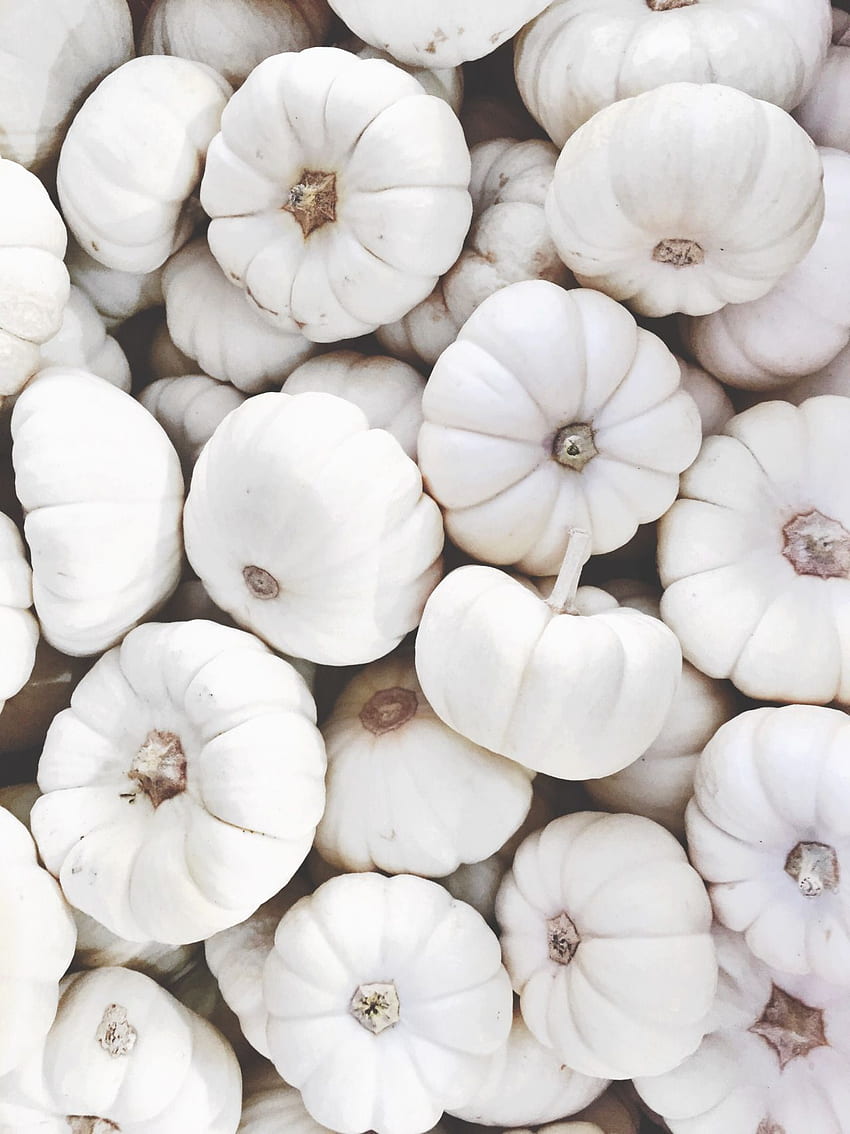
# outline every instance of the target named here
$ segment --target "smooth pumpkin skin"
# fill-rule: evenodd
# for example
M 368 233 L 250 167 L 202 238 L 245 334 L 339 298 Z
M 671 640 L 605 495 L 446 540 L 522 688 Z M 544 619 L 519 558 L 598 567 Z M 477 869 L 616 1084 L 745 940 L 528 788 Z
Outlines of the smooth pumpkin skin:
M 818 145 L 850 150 L 850 115 L 847 110 L 850 93 L 850 38 L 845 31 L 829 48 L 825 61 L 808 95 L 795 110 L 795 118 Z
M 125 392 L 130 392 L 132 379 L 129 362 L 117 340 L 107 333 L 103 320 L 89 297 L 83 290 L 72 284 L 60 327 L 55 335 L 40 346 L 40 370 L 52 366 L 64 366 L 82 369 L 103 378 Z
M 592 115 L 610 104 L 671 82 L 721 83 L 792 111 L 809 91 L 823 66 L 832 28 L 829 1 L 819 0 L 802 6 L 794 0 L 741 0 L 733 5 L 710 0 L 654 11 L 645 0 L 556 0 L 524 30 L 515 43 L 515 78 L 525 104 L 559 147 Z
M 162 425 L 178 453 L 186 480 L 190 480 L 194 465 L 201 450 L 225 416 L 245 401 L 245 395 L 228 383 L 221 382 L 207 375 L 187 375 L 157 379 L 139 393 L 138 400 Z
M 612 1087 L 587 1107 L 564 1121 L 554 1122 L 537 1128 L 536 1134 L 639 1134 L 640 1118 L 634 1105 L 630 1110 L 614 1092 Z M 531 1131 L 519 1131 L 514 1129 L 503 1134 L 531 1134 Z
M 0 511 L 0 640 L 2 644 L 0 655 L 0 714 L 4 711 L 5 703 L 19 693 L 29 679 L 33 669 L 40 635 L 38 623 L 32 611 L 32 574 L 21 535 L 13 520 Z
M 582 286 L 597 288 L 643 315 L 659 317 L 678 312 L 699 316 L 763 296 L 810 251 L 825 212 L 821 161 L 814 143 L 783 109 L 722 84 L 674 82 L 607 106 L 582 126 L 565 143 L 546 202 L 546 216 L 559 254 Z M 765 210 L 763 193 L 782 185 L 776 208 Z
M 443 98 L 455 113 L 459 114 L 463 102 L 464 84 L 464 73 L 461 66 L 443 67 L 418 66 L 413 64 L 404 64 L 387 52 L 365 43 L 356 36 L 335 45 L 351 51 L 359 57 L 365 59 L 381 59 L 399 65 L 417 79 L 427 94 Z

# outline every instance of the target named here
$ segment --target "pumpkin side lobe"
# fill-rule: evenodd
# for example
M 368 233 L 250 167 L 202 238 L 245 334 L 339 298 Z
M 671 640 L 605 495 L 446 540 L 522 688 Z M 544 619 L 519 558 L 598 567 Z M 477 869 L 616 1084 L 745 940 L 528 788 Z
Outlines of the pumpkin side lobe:
M 809 1006 L 773 984 L 770 997 L 761 1016 L 748 1030 L 752 1033 L 760 1036 L 775 1051 L 782 1069 L 795 1058 L 808 1055 L 811 1051 L 821 1046 L 829 1046 L 824 1030 L 823 1011 Z
M 587 423 L 572 423 L 561 427 L 555 435 L 551 448 L 553 458 L 564 467 L 580 472 L 598 453 L 594 440 L 594 435 L 591 425 Z
M 547 921 L 547 931 L 548 953 L 550 960 L 562 965 L 567 965 L 571 962 L 577 951 L 581 940 L 580 936 L 575 925 L 566 912 L 562 912 Z
M 109 1120 L 94 1116 L 67 1116 L 68 1125 L 72 1134 L 120 1134 L 120 1127 Z
M 696 4 L 699 0 L 646 0 L 647 7 L 654 12 L 663 12 L 689 6 Z
M 837 891 L 839 882 L 839 865 L 836 853 L 833 847 L 815 842 L 800 842 L 789 852 L 784 867 L 785 871 L 797 884 L 804 897 L 818 897 L 824 890 Z
M 367 730 L 376 735 L 380 735 L 400 728 L 415 716 L 418 706 L 417 694 L 412 690 L 399 687 L 393 687 L 376 692 L 364 706 L 359 715 L 360 721 Z
M 263 600 L 275 599 L 280 592 L 280 585 L 273 575 L 263 568 L 255 565 L 246 565 L 242 572 L 243 579 L 249 591 L 253 597 Z
M 677 269 L 701 265 L 704 261 L 705 255 L 703 247 L 695 241 L 683 238 L 671 238 L 660 241 L 654 248 L 651 258 L 656 262 L 669 265 Z
M 300 226 L 305 240 L 315 230 L 336 220 L 336 210 L 337 198 L 335 173 L 304 169 L 300 175 L 297 183 L 290 188 L 287 202 L 282 208 L 293 215 Z
M 784 543 L 782 554 L 792 565 L 798 575 L 813 575 L 823 579 L 834 578 L 850 578 L 850 533 L 837 521 L 814 509 L 797 515 L 782 528 Z
M 126 1008 L 116 1003 L 107 1005 L 95 1035 L 95 1039 L 103 1050 L 111 1056 L 116 1058 L 125 1056 L 130 1054 L 134 1047 L 137 1039 L 137 1031 L 129 1022 Z
M 400 1018 L 400 1004 L 396 988 L 393 981 L 385 982 L 363 983 L 356 988 L 349 1005 L 349 1009 L 357 1021 L 367 1030 L 377 1035 L 398 1023 Z
M 135 755 L 128 775 L 149 798 L 155 809 L 166 800 L 183 792 L 186 787 L 187 760 L 178 736 L 174 733 L 152 729 Z

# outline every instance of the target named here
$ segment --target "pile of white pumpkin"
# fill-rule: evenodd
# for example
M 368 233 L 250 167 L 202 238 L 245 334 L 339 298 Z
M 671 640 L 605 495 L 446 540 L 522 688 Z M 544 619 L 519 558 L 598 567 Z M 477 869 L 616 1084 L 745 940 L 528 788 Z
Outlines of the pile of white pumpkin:
M 469 1134 L 486 1129 L 524 1134 L 850 1134 L 850 47 L 850 15 L 820 0 L 5 0 L 0 9 L 0 878 L 0 1134 Z

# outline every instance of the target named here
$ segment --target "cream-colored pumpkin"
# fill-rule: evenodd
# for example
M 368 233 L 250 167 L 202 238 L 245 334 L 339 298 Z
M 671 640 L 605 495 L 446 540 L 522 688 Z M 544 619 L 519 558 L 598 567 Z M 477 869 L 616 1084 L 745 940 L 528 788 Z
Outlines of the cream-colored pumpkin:
M 163 264 L 191 235 L 200 213 L 196 195 L 209 142 L 218 130 L 221 113 L 232 91 L 228 82 L 206 65 L 168 56 L 145 56 L 133 59 L 111 72 L 88 98 L 74 118 L 63 143 L 57 171 L 57 191 L 67 225 L 86 252 L 108 267 L 135 273 L 149 273 Z
M 769 966 L 802 976 L 810 973 L 836 985 L 850 986 L 850 901 L 843 883 L 850 864 L 850 718 L 838 710 L 814 706 L 795 705 L 747 711 L 722 727 L 704 749 L 697 766 L 694 794 L 686 815 L 690 859 L 707 882 L 716 916 L 727 927 L 743 933 L 750 950 Z
M 43 794 L 33 807 L 32 828 L 43 859 L 73 904 L 123 938 L 185 945 L 241 921 L 288 882 L 308 852 L 324 803 L 325 748 L 315 725 L 315 704 L 304 682 L 291 665 L 271 653 L 253 634 L 199 620 L 181 623 L 148 623 L 130 632 L 121 644 L 99 659 L 73 692 L 70 708 L 53 719 L 39 763 L 38 782 Z
M 364 412 L 343 399 L 323 393 L 267 393 L 250 398 L 223 421 L 202 452 L 195 467 L 184 517 L 187 557 L 215 603 L 241 625 L 255 632 L 274 648 L 324 665 L 361 664 L 389 653 L 419 621 L 425 601 L 440 576 L 443 533 L 438 507 L 423 493 L 419 471 L 387 431 L 369 429 Z
M 110 967 L 69 975 L 62 981 L 57 1016 L 40 1050 L 0 1084 L 0 1129 L 4 1134 L 70 1130 L 75 1134 L 169 1134 L 179 1131 L 202 1131 L 206 1134 L 236 1134 L 241 1108 L 241 1070 L 231 1047 L 216 1029 L 144 974 L 118 967 Z
M 850 399 L 834 396 L 810 397 L 798 407 L 779 401 L 764 402 L 729 420 L 722 435 L 706 438 L 698 459 L 682 477 L 681 497 L 659 523 L 658 566 L 665 592 L 661 601 L 661 615 L 679 637 L 685 658 L 712 678 L 729 678 L 746 695 L 763 700 L 850 704 L 850 496 L 847 491 L 850 463 L 847 440 L 850 429 Z
M 39 640 L 39 625 L 32 611 L 32 575 L 21 534 L 12 519 L 0 511 L 0 644 L 0 715 L 6 701 L 15 696 L 26 684 L 35 665 L 36 649 Z
M 829 0 L 813 0 L 802 6 L 794 0 L 739 0 L 731 5 L 723 0 L 555 0 L 519 36 L 515 50 L 516 81 L 526 106 L 559 146 L 596 112 L 613 103 L 672 82 L 721 83 L 791 111 L 811 88 L 824 62 L 832 28 Z
M 424 694 L 439 717 L 470 740 L 534 769 L 567 780 L 607 775 L 633 762 L 659 734 L 671 706 L 681 670 L 679 642 L 663 623 L 637 611 L 619 607 L 615 598 L 592 586 L 576 590 L 580 568 L 587 556 L 587 542 L 577 533 L 572 536 L 562 571 L 548 598 L 496 568 L 472 565 L 451 571 L 428 599 L 416 640 L 416 669 Z
M 806 97 L 794 111 L 797 120 L 818 145 L 850 150 L 850 115 L 848 111 L 850 92 L 850 38 L 845 31 L 829 48 L 826 59 Z
M 224 1000 L 237 1017 L 244 1036 L 254 1049 L 265 1057 L 270 1058 L 266 1032 L 269 1016 L 263 993 L 263 972 L 267 958 L 274 948 L 275 933 L 282 917 L 294 903 L 309 894 L 313 888 L 296 875 L 286 887 L 262 905 L 244 921 L 209 937 L 204 944 L 207 965 L 217 981 Z
M 613 775 L 586 781 L 585 788 L 591 799 L 599 806 L 608 810 L 642 815 L 663 825 L 678 837 L 683 837 L 685 809 L 693 794 L 694 776 L 700 754 L 716 731 L 739 711 L 738 699 L 732 686 L 707 676 L 685 661 L 669 714 L 658 737 L 636 761 Z M 617 580 L 606 584 L 606 589 L 625 606 L 635 608 L 655 617 L 660 617 L 659 604 L 660 593 L 643 583 Z
M 484 8 L 478 0 L 424 0 L 415 6 L 398 4 L 393 0 L 330 0 L 331 6 L 353 32 L 365 41 L 388 52 L 402 62 L 427 67 L 452 66 L 488 55 L 546 7 L 546 0 L 490 0 Z
M 850 154 L 840 150 L 820 148 L 824 174 L 825 215 L 817 237 L 806 257 L 758 301 L 729 305 L 714 314 L 681 320 L 681 331 L 686 346 L 702 365 L 733 388 L 773 390 L 822 368 L 850 342 L 850 310 L 846 298 L 850 290 Z
M 59 331 L 70 288 L 68 272 L 62 261 L 66 251 L 67 235 L 63 220 L 38 178 L 20 165 L 0 156 L 0 198 L 4 202 L 0 220 L 0 397 L 18 392 L 40 365 L 40 345 Z
M 302 1092 L 304 1105 L 315 1120 L 342 1134 L 420 1134 L 435 1125 L 444 1109 L 464 1105 L 486 1075 L 490 1055 L 505 1044 L 511 1027 L 511 985 L 502 964 L 497 938 L 475 910 L 455 900 L 436 883 L 407 874 L 391 877 L 367 873 L 336 876 L 294 905 L 281 919 L 264 971 L 264 996 L 269 1012 L 267 1042 L 278 1074 Z
M 69 238 L 66 263 L 72 283 L 86 293 L 100 315 L 108 331 L 112 330 L 135 314 L 163 303 L 161 268 L 145 273 L 124 272 L 105 266 L 90 256 L 74 239 Z
M 507 137 L 477 145 L 471 152 L 472 172 L 470 187 L 473 203 L 473 222 L 460 257 L 453 267 L 444 275 L 431 295 L 396 323 L 379 328 L 378 339 L 388 349 L 399 356 L 433 365 L 443 350 L 453 342 L 465 321 L 485 298 L 506 285 L 529 279 L 544 279 L 567 286 L 572 280 L 555 250 L 542 209 L 558 155 L 556 148 L 543 140 L 518 142 Z
M 147 13 L 139 50 L 144 55 L 172 55 L 205 63 L 221 74 L 236 89 L 255 66 L 268 56 L 287 51 L 298 51 L 323 43 L 331 23 L 331 13 L 325 0 L 213 0 L 154 0 Z
M 76 934 L 70 911 L 56 883 L 38 863 L 34 843 L 25 827 L 4 807 L 0 807 L 0 851 L 4 868 L 0 876 L 0 918 L 3 928 L 0 938 L 0 1076 L 4 1076 L 22 1063 L 43 1040 L 53 1020 L 58 1000 L 59 982 L 72 959 Z M 3 1081 L 0 1077 L 0 1097 L 3 1093 Z
M 31 553 L 34 603 L 45 639 L 63 653 L 79 657 L 102 652 L 165 601 L 179 581 L 182 556 L 181 515 L 184 488 L 178 458 L 163 430 L 150 414 L 131 397 L 108 382 L 82 370 L 56 367 L 42 371 L 19 396 L 11 417 L 16 490 L 25 513 L 24 534 Z
M 797 405 L 811 397 L 830 394 L 846 397 L 850 396 L 850 343 L 824 367 L 816 372 L 782 388 L 781 393 L 782 399 Z M 776 395 L 768 392 L 761 395 L 756 393 L 746 400 L 751 405 L 763 400 L 768 400 Z
M 683 358 L 678 358 L 681 372 L 681 388 L 695 400 L 701 418 L 703 437 L 720 432 L 725 424 L 735 413 L 735 408 L 722 383 L 702 368 Z
M 495 853 L 525 820 L 532 800 L 532 775 L 526 767 L 477 746 L 442 722 L 425 699 L 410 654 L 398 653 L 363 668 L 343 689 L 322 728 L 328 756 L 326 808 L 316 832 L 315 848 L 327 862 L 349 871 L 380 870 L 390 874 L 409 873 L 439 878 L 448 874 L 464 862 L 478 862 Z
M 138 400 L 158 421 L 169 437 L 180 459 L 185 478 L 189 480 L 199 453 L 226 415 L 245 401 L 245 396 L 233 386 L 205 375 L 194 374 L 159 379 L 144 388 L 138 395 Z
M 412 76 L 382 59 L 362 59 L 341 49 L 320 47 L 274 56 L 262 62 L 231 100 L 222 116 L 221 131 L 211 143 L 201 188 L 201 203 L 212 219 L 208 232 L 209 246 L 227 276 L 245 291 L 256 312 L 284 331 L 302 330 L 312 341 L 329 342 L 370 332 L 381 324 L 398 319 L 429 294 L 460 253 L 471 218 L 469 153 L 457 118 L 442 99 L 427 94 Z
M 635 1079 L 640 1096 L 664 1119 L 673 1134 L 745 1134 L 845 1134 L 850 1105 L 850 992 L 812 977 L 793 976 L 770 969 L 754 957 L 741 936 L 718 926 L 713 930 L 720 970 L 717 996 L 709 1020 L 708 1033 L 700 1047 L 678 1067 L 662 1075 Z
M 365 43 L 355 35 L 335 45 L 353 52 L 363 59 L 382 59 L 400 66 L 418 80 L 427 94 L 434 95 L 444 99 L 455 113 L 459 114 L 463 102 L 464 82 L 462 66 L 442 67 L 421 66 L 400 63 L 390 53 Z
M 529 1031 L 515 999 L 512 1027 L 506 1044 L 490 1056 L 488 1075 L 472 1099 L 465 1105 L 452 1111 L 454 1116 L 463 1120 L 488 1126 L 514 1127 L 547 1123 L 575 1113 L 599 1096 L 608 1086 L 608 1080 L 581 1074 L 565 1065 L 559 1053 L 551 1047 L 542 1045 Z
M 246 299 L 245 294 L 229 282 L 212 255 L 204 238 L 200 237 L 189 244 L 169 260 L 161 275 L 169 333 L 174 344 L 190 358 L 196 359 L 201 370 L 223 382 L 228 382 L 247 395 L 274 388 L 299 365 L 314 354 L 317 348 L 296 329 L 287 330 L 270 325 Z
M 364 412 L 371 427 L 384 429 L 394 436 L 408 456 L 416 460 L 418 435 L 422 422 L 422 396 L 426 380 L 411 366 L 397 358 L 361 354 L 355 351 L 334 351 L 309 360 L 297 368 L 284 382 L 281 392 L 295 394 L 311 391 L 329 393 L 352 402 Z
M 645 315 L 661 316 L 677 312 L 700 315 L 762 296 L 805 256 L 817 236 L 824 210 L 821 161 L 814 143 L 784 110 L 725 85 L 678 82 L 623 100 L 601 110 L 568 140 L 558 161 L 546 204 L 546 215 L 558 252 L 583 286 L 596 287 Z M 773 208 L 765 208 L 765 197 L 780 188 Z
M 130 365 L 123 350 L 115 338 L 108 334 L 102 318 L 84 291 L 72 284 L 60 327 L 54 336 L 41 345 L 39 369 L 54 366 L 80 368 L 106 380 L 125 392 L 129 392 L 131 387 Z
M 4 156 L 36 171 L 57 154 L 71 119 L 88 92 L 106 75 L 134 55 L 131 17 L 126 0 L 27 0 L 26 4 L 4 3 L 0 12 L 0 52 L 4 61 L 0 73 L 0 151 Z
M 639 816 L 583 812 L 557 819 L 522 843 L 497 896 L 496 909 L 503 955 L 528 1028 L 539 1042 L 555 1050 L 568 1066 L 587 1075 L 616 1078 L 661 1074 L 677 1065 L 697 1048 L 707 1028 L 706 1018 L 715 993 L 717 966 L 710 932 L 711 907 L 701 881 L 673 836 L 658 824 Z
M 435 364 L 423 398 L 424 423 L 419 436 L 419 461 L 426 487 L 444 510 L 447 535 L 463 550 L 489 564 L 512 564 L 534 575 L 556 574 L 564 555 L 570 525 L 591 530 L 593 555 L 623 546 L 641 525 L 661 516 L 675 500 L 680 474 L 696 457 L 701 439 L 700 419 L 694 400 L 680 389 L 681 374 L 676 359 L 657 336 L 639 327 L 627 310 L 599 292 L 582 289 L 567 291 L 545 281 L 526 281 L 501 289 L 482 302 Z

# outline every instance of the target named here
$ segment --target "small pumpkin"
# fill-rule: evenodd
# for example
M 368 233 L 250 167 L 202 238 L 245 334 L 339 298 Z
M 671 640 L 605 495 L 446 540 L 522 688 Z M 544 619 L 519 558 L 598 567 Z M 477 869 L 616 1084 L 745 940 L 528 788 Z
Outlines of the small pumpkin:
M 607 106 L 581 127 L 565 143 L 546 202 L 546 216 L 559 254 L 582 286 L 595 287 L 646 316 L 662 316 L 677 312 L 698 316 L 761 297 L 806 256 L 816 237 L 824 214 L 821 159 L 812 140 L 784 110 L 728 86 L 675 82 Z M 765 209 L 765 186 L 783 186 L 774 208 Z
M 399 65 L 417 79 L 427 94 L 443 98 L 455 113 L 459 113 L 463 102 L 464 84 L 463 70 L 461 66 L 443 67 L 422 66 L 401 64 L 390 53 L 365 43 L 355 35 L 335 45 L 353 52 L 359 57 L 365 59 L 381 59 Z
M 4 705 L 25 686 L 33 670 L 39 638 L 39 625 L 32 611 L 32 574 L 19 530 L 11 518 L 0 511 L 0 640 L 2 644 L 0 651 L 0 715 L 4 710 Z
M 699 366 L 685 359 L 678 357 L 681 373 L 681 388 L 693 398 L 700 414 L 703 436 L 719 433 L 728 420 L 735 414 L 735 408 L 723 385 L 715 377 Z
M 218 130 L 221 113 L 233 89 L 219 74 L 203 64 L 167 56 L 141 56 L 112 71 L 89 96 L 73 120 L 62 145 L 57 171 L 57 191 L 66 223 L 86 252 L 108 267 L 135 273 L 152 272 L 189 238 L 200 214 L 196 194 L 209 142 Z
M 245 396 L 233 386 L 205 375 L 188 375 L 160 378 L 147 386 L 138 394 L 138 400 L 158 421 L 169 437 L 180 459 L 185 479 L 189 480 L 199 453 L 226 415 L 245 401 Z
M 510 982 L 502 965 L 497 938 L 475 910 L 453 899 L 439 884 L 407 874 L 388 878 L 371 872 L 333 877 L 283 915 L 264 972 L 264 996 L 269 1012 L 267 1036 L 272 1059 L 281 1077 L 301 1091 L 305 1106 L 315 1120 L 342 1134 L 419 1134 L 432 1128 L 445 1109 L 460 1106 L 470 1099 L 486 1074 L 490 1055 L 505 1044 L 512 1024 Z
M 818 145 L 850 150 L 850 115 L 848 111 L 848 93 L 850 89 L 850 36 L 838 29 L 839 34 L 835 35 L 813 85 L 795 111 L 795 118 Z
M 64 310 L 61 325 L 57 333 L 41 345 L 39 369 L 55 366 L 63 366 L 82 369 L 106 380 L 125 392 L 129 392 L 131 387 L 131 371 L 126 355 L 116 339 L 109 335 L 101 317 L 86 292 L 71 284 L 68 302 Z
M 91 256 L 71 237 L 68 242 L 66 262 L 72 284 L 86 293 L 100 315 L 107 330 L 111 331 L 134 315 L 163 303 L 161 269 L 142 273 L 126 272 L 105 266 Z
M 207 235 L 211 250 L 229 279 L 244 290 L 254 309 L 275 326 L 290 333 L 299 330 L 312 341 L 329 342 L 364 334 L 403 315 L 431 292 L 438 279 L 458 258 L 471 218 L 469 155 L 458 120 L 443 99 L 428 95 L 411 75 L 381 59 L 362 59 L 341 49 L 317 47 L 264 59 L 229 102 L 207 156 L 200 201 L 212 219 Z
M 639 816 L 581 812 L 557 819 L 523 841 L 497 896 L 496 911 L 504 959 L 529 1030 L 541 1044 L 554 1049 L 568 1066 L 586 1075 L 621 1079 L 641 1075 L 658 1075 L 675 1067 L 697 1048 L 707 1028 L 706 1018 L 715 994 L 717 967 L 710 931 L 711 908 L 701 881 L 673 836 L 658 824 Z
M 199 940 L 244 919 L 288 881 L 307 854 L 324 804 L 325 751 L 316 723 L 315 705 L 301 676 L 249 633 L 200 620 L 181 623 L 146 623 L 127 634 L 120 646 L 104 654 L 75 688 L 70 707 L 53 719 L 39 763 L 38 782 L 43 794 L 33 807 L 31 825 L 43 859 L 73 904 L 125 939 L 180 945 Z M 162 903 L 166 889 L 173 900 Z

